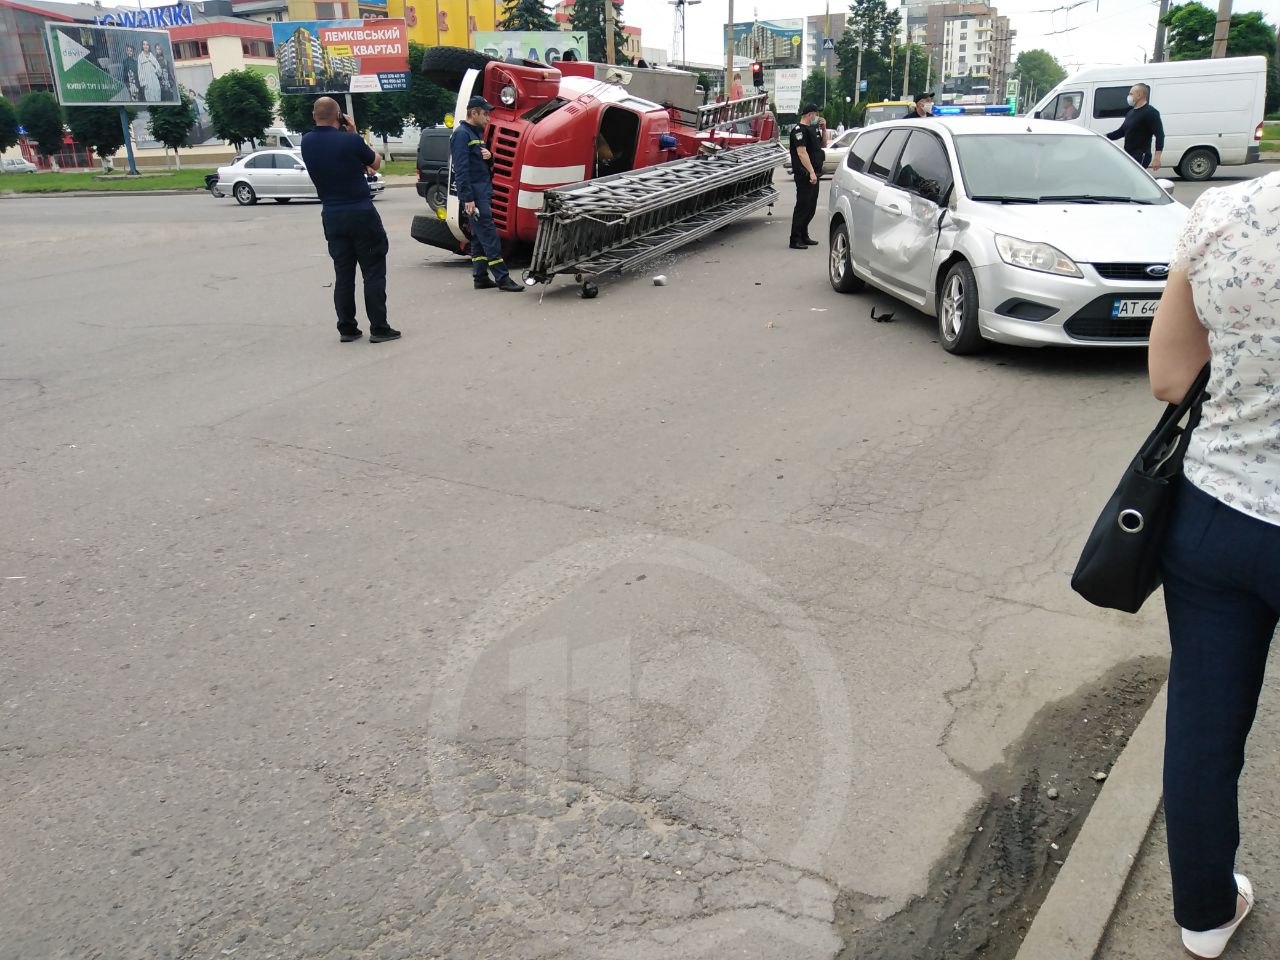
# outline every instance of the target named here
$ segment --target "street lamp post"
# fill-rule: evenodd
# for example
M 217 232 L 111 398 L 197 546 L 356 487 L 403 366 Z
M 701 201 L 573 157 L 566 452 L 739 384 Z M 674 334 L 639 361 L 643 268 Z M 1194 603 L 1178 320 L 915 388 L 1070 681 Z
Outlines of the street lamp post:
M 681 67 L 687 69 L 687 57 L 685 15 L 687 6 L 699 4 L 702 0 L 669 0 L 669 4 L 674 7 L 677 20 L 677 28 L 680 34 L 681 54 Z M 732 0 L 730 4 L 730 17 L 732 17 Z M 726 89 L 728 84 L 728 75 L 726 75 Z

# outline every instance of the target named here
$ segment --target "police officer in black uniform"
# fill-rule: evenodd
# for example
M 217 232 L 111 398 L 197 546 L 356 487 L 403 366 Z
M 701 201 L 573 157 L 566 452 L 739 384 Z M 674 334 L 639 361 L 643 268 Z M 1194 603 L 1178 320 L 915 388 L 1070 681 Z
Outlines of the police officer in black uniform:
M 928 117 L 932 115 L 933 101 L 933 96 L 928 90 L 914 94 L 913 105 L 907 112 L 902 119 L 915 119 Z
M 804 107 L 798 124 L 792 129 L 789 139 L 791 165 L 796 191 L 796 202 L 792 221 L 789 248 L 803 250 L 819 243 L 808 236 L 809 225 L 816 212 L 819 192 L 819 180 L 824 158 L 822 135 L 819 125 L 817 104 L 809 104 Z

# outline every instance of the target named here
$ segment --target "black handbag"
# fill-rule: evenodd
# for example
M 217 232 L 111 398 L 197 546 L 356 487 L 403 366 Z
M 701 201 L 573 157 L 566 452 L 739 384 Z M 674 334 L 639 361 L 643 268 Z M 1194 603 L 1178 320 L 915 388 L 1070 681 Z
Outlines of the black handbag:
M 1169 404 L 1158 424 L 1127 469 L 1090 532 L 1070 582 L 1073 589 L 1092 604 L 1135 614 L 1161 581 L 1161 549 L 1187 446 L 1199 419 L 1211 365 L 1206 363 L 1180 404 Z

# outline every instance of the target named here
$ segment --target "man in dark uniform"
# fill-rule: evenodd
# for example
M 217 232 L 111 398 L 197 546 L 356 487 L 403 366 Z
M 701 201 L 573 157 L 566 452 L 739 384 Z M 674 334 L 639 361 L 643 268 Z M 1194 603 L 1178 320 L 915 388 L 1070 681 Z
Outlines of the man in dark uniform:
M 1160 166 L 1161 156 L 1165 137 L 1160 113 L 1149 104 L 1150 88 L 1146 83 L 1136 83 L 1131 88 L 1127 101 L 1131 108 L 1127 113 L 1120 128 L 1105 135 L 1111 140 L 1124 139 L 1124 151 L 1146 168 L 1157 170 Z M 1153 136 L 1155 141 L 1155 152 L 1150 152 Z
M 492 154 L 484 145 L 483 136 L 493 107 L 481 96 L 472 96 L 468 102 L 466 120 L 457 124 L 450 138 L 453 177 L 458 197 L 470 219 L 474 288 L 479 289 L 497 288 L 509 292 L 521 292 L 524 287 L 512 280 L 502 257 L 501 244 L 491 213 L 492 174 L 489 164 Z
M 914 103 L 913 107 L 906 113 L 902 119 L 914 119 L 932 116 L 933 100 L 932 94 L 926 91 L 921 92 L 916 93 L 913 99 Z
M 370 343 L 396 340 L 402 335 L 387 324 L 386 291 L 386 260 L 389 239 L 373 203 L 366 172 L 378 170 L 382 160 L 355 131 L 352 119 L 341 113 L 336 99 L 320 96 L 313 106 L 314 129 L 302 137 L 301 156 L 322 204 L 322 224 L 335 271 L 334 297 L 340 341 L 349 343 L 363 336 L 356 321 L 355 272 L 358 263 L 363 280 L 365 309 L 370 327 Z
M 791 227 L 790 248 L 803 250 L 819 243 L 808 236 L 809 225 L 816 212 L 819 192 L 819 180 L 824 158 L 821 134 L 818 123 L 818 108 L 816 104 L 809 104 L 804 107 L 798 124 L 792 129 L 789 139 L 791 167 L 796 190 L 796 201 Z

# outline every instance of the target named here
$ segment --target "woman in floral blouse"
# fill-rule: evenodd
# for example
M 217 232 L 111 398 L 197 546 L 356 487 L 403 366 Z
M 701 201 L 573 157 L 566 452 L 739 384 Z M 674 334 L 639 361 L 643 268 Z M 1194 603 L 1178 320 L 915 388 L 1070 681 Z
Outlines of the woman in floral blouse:
M 1205 192 L 1195 205 L 1176 246 L 1167 285 L 1150 333 L 1149 374 L 1154 395 L 1168 402 L 1180 401 L 1206 361 L 1211 362 L 1208 396 L 1185 458 L 1184 475 L 1163 556 L 1164 593 L 1171 640 L 1164 788 L 1175 916 L 1187 951 L 1200 958 L 1217 958 L 1254 903 L 1249 879 L 1234 872 L 1239 836 L 1237 785 L 1263 679 L 1269 645 L 1280 615 L 1280 383 L 1280 200 L 1280 172 L 1254 180 Z

